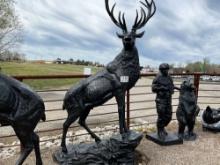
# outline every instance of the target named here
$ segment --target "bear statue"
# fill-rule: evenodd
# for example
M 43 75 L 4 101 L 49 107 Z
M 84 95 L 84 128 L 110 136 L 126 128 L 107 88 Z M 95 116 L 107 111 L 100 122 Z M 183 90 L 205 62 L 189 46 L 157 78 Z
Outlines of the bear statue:
M 200 110 L 199 106 L 197 104 L 197 99 L 195 93 L 195 88 L 192 82 L 189 79 L 182 82 L 184 83 L 181 84 L 180 91 L 179 102 L 176 114 L 179 126 L 178 133 L 179 138 L 186 140 L 195 140 L 196 138 L 196 134 L 193 132 L 196 118 Z M 184 132 L 186 127 L 188 128 L 187 132 Z

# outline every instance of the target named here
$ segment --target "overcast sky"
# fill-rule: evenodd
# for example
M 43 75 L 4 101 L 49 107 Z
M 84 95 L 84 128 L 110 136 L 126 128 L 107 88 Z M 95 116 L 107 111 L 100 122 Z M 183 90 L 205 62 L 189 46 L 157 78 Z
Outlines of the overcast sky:
M 23 45 L 19 50 L 24 53 L 28 59 L 44 59 L 53 60 L 59 57 L 62 59 L 81 59 L 100 62 L 105 64 L 111 61 L 122 49 L 122 45 L 120 40 L 115 33 L 121 31 L 111 21 L 105 10 L 104 0 L 17 0 L 16 8 L 24 27 L 24 41 Z M 139 50 L 141 65 L 151 65 L 156 66 L 162 62 L 174 63 L 177 65 L 188 62 L 201 60 L 208 57 L 212 62 L 220 64 L 220 0 L 155 0 L 157 11 L 154 17 L 140 31 L 145 31 L 144 37 L 137 40 L 136 44 Z M 119 10 L 125 13 L 126 21 L 130 28 L 133 24 L 135 16 L 135 9 L 139 10 L 141 5 L 138 0 L 109 0 L 111 5 L 116 1 L 115 16 Z

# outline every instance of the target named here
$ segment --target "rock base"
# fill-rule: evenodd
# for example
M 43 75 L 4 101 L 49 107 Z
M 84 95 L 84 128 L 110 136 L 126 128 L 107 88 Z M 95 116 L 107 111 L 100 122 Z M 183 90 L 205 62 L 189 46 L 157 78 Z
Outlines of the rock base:
M 174 145 L 183 144 L 183 140 L 179 138 L 176 134 L 172 133 L 168 133 L 168 134 L 164 140 L 160 139 L 157 134 L 158 133 L 150 133 L 152 134 L 147 134 L 146 137 L 147 139 L 156 143 L 160 145 L 165 146 Z
M 139 144 L 143 136 L 141 133 L 137 133 L 132 131 L 131 132 L 121 135 L 120 134 L 112 136 L 110 139 L 104 140 L 103 140 L 99 143 L 95 143 L 70 145 L 67 146 L 68 152 L 67 154 L 63 153 L 61 149 L 60 149 L 53 154 L 53 158 L 55 162 L 61 165 L 80 165 L 84 164 L 89 165 L 117 165 L 119 164 L 134 165 L 135 159 L 135 149 Z

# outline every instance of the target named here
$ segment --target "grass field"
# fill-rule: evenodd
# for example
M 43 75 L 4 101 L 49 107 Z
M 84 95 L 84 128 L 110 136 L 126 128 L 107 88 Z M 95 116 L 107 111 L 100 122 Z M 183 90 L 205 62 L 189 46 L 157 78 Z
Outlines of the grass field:
M 85 66 L 65 64 L 46 64 L 36 63 L 26 62 L 22 63 L 12 62 L 0 62 L 0 66 L 1 68 L 0 72 L 11 76 L 22 75 L 55 75 L 76 74 L 83 74 L 83 71 L 85 67 L 89 67 L 92 69 L 92 73 L 96 73 L 97 71 L 101 69 L 102 68 L 95 67 Z M 72 85 L 79 81 L 79 79 L 51 79 L 49 80 L 25 80 L 24 82 L 36 90 L 41 89 L 48 89 L 61 88 L 63 87 Z

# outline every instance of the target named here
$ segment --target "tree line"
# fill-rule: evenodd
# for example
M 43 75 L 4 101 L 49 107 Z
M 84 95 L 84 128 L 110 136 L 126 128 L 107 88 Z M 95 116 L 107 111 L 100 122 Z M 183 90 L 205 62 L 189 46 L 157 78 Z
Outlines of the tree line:
M 8 51 L 3 51 L 5 52 L 1 54 L 0 57 L 0 61 L 13 61 L 24 62 L 25 60 L 25 54 L 11 51 L 6 50 Z
M 207 73 L 220 73 L 220 66 L 219 64 L 215 64 L 211 63 L 209 59 L 208 58 L 204 58 L 203 61 L 191 62 L 187 63 L 187 64 L 185 68 L 186 71 L 192 73 L 196 72 Z
M 104 64 L 102 64 L 98 62 L 94 62 L 85 60 L 81 60 L 79 59 L 75 60 L 71 58 L 68 60 L 62 60 L 61 58 L 57 58 L 54 62 L 54 63 L 61 64 L 71 64 L 78 65 L 91 66 L 104 67 Z
M 214 64 L 210 62 L 209 58 L 205 58 L 201 61 L 191 62 L 186 62 L 188 63 L 184 66 L 183 67 L 180 63 L 180 66 L 176 66 L 173 64 L 170 65 L 174 73 L 185 73 L 183 72 L 190 73 L 196 73 L 194 72 L 207 73 L 213 74 L 217 73 L 220 74 L 220 64 Z

